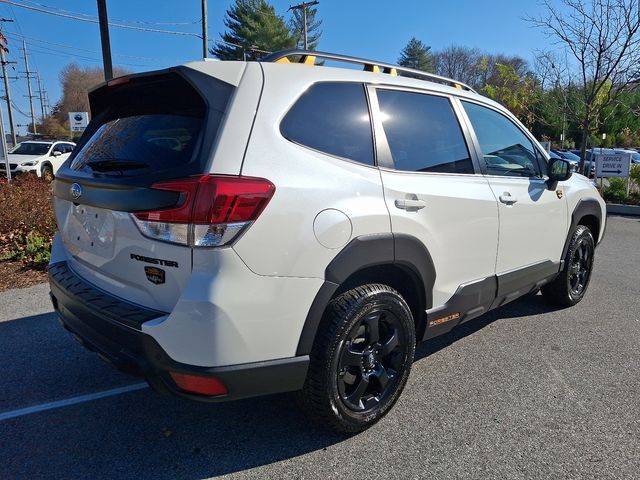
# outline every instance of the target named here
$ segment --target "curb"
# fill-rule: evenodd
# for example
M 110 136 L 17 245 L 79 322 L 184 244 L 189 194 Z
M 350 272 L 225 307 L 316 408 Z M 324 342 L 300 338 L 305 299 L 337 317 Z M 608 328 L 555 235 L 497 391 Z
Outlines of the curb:
M 611 204 L 606 204 L 606 208 L 607 214 L 616 214 L 627 215 L 640 216 L 640 206 L 633 205 Z

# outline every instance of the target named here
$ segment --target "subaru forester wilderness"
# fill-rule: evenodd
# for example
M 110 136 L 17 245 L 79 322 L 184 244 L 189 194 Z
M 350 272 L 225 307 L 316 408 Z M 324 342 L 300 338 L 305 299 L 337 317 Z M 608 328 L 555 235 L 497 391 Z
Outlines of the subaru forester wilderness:
M 216 401 L 297 390 L 310 415 L 343 432 L 361 431 L 382 417 L 396 402 L 408 378 L 416 345 L 525 294 L 538 291 L 559 306 L 572 306 L 584 297 L 591 275 L 595 246 L 602 239 L 605 225 L 605 205 L 588 178 L 572 173 L 566 160 L 550 159 L 531 134 L 507 110 L 456 81 L 379 62 L 318 52 L 282 51 L 257 62 L 200 61 L 171 69 L 116 78 L 89 92 L 93 120 L 55 180 L 55 209 L 60 231 L 54 241 L 49 271 L 52 302 L 63 324 L 85 346 L 124 371 L 143 376 L 154 389 L 197 400 Z M 361 69 L 313 66 L 317 58 Z

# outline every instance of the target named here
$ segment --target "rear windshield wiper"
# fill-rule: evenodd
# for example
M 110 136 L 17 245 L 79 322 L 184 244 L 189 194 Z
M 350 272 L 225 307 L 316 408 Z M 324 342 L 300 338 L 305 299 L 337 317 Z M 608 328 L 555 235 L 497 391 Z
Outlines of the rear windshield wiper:
M 109 160 L 99 160 L 88 162 L 85 165 L 90 167 L 94 171 L 102 172 L 131 170 L 147 168 L 150 166 L 148 163 L 111 159 Z

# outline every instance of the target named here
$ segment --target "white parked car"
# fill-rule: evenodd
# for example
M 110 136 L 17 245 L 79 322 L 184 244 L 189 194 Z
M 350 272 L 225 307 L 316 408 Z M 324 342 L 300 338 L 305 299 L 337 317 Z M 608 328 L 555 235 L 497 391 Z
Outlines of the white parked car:
M 50 181 L 54 179 L 56 173 L 60 167 L 67 159 L 75 147 L 76 143 L 65 141 L 26 141 L 18 144 L 8 153 L 8 158 L 12 175 L 28 172 L 34 173 L 38 176 Z M 0 162 L 0 171 L 6 173 L 6 166 L 4 162 Z
M 416 343 L 428 340 L 523 295 L 541 290 L 546 299 L 565 308 L 581 301 L 591 280 L 595 246 L 604 238 L 606 206 L 589 179 L 572 172 L 565 159 L 550 159 L 542 147 L 512 113 L 457 81 L 370 60 L 297 50 L 274 53 L 260 62 L 196 62 L 170 69 L 113 79 L 90 92 L 92 119 L 70 161 L 61 168 L 54 184 L 56 217 L 61 231 L 54 239 L 49 270 L 52 303 L 64 326 L 86 346 L 122 370 L 142 376 L 158 391 L 207 402 L 298 390 L 311 416 L 341 431 L 362 431 L 387 413 L 401 394 L 411 369 Z M 318 59 L 361 65 L 362 70 L 311 65 Z

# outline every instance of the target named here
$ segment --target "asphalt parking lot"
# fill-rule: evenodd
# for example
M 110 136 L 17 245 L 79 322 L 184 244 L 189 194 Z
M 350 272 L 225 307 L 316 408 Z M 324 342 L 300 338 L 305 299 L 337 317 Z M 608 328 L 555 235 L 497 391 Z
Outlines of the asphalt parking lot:
M 171 478 L 195 480 L 227 474 L 239 478 L 640 478 L 640 218 L 610 217 L 604 244 L 597 250 L 594 276 L 586 300 L 570 310 L 552 310 L 537 296 L 525 297 L 420 347 L 407 388 L 394 410 L 381 422 L 363 434 L 348 438 L 317 428 L 298 411 L 290 394 L 217 405 L 199 404 L 157 395 L 147 388 L 138 388 L 138 381 L 117 372 L 73 342 L 51 313 L 46 285 L 0 293 L 0 478 Z M 20 410 L 31 406 L 44 410 L 32 414 Z M 51 403 L 71 399 L 70 405 L 60 406 Z M 103 398 L 81 397 L 90 394 L 110 395 Z M 133 384 L 132 391 L 113 390 Z

